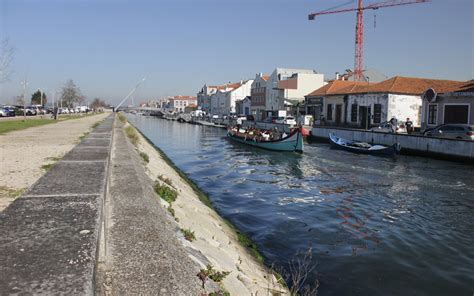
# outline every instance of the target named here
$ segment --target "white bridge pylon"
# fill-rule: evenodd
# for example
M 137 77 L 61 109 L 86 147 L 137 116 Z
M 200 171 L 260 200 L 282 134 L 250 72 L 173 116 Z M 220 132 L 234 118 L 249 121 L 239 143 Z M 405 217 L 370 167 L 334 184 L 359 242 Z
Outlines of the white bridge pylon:
M 115 110 L 116 110 L 136 91 L 141 84 L 142 83 L 146 80 L 146 77 L 145 77 L 141 80 L 140 80 L 137 84 L 123 100 L 116 106 Z

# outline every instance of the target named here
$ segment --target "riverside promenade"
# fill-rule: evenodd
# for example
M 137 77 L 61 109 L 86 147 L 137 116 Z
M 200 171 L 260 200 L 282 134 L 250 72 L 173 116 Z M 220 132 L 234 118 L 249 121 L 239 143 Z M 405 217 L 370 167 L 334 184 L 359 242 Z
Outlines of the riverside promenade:
M 165 211 L 157 202 L 143 196 L 150 194 L 151 186 L 140 178 L 143 170 L 132 146 L 126 140 L 120 126 L 114 129 L 115 115 L 110 115 L 21 196 L 0 213 L 0 294 L 64 294 L 71 295 L 116 294 L 199 295 L 201 283 L 196 275 L 199 268 L 187 255 L 173 234 L 174 229 L 167 223 Z

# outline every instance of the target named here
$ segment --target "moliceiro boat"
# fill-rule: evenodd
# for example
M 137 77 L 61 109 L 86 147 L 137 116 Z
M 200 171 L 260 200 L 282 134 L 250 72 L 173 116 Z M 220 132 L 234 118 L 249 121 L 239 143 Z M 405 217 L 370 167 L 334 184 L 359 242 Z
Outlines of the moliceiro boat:
M 368 143 L 362 142 L 351 141 L 347 140 L 337 137 L 334 133 L 330 133 L 329 136 L 330 142 L 332 147 L 338 149 L 344 150 L 356 153 L 366 154 L 387 156 L 391 156 L 399 152 L 401 148 L 400 147 L 399 142 L 391 146 L 376 145 L 372 145 Z
M 270 150 L 279 151 L 303 152 L 304 145 L 303 142 L 303 136 L 301 131 L 301 127 L 293 129 L 289 134 L 279 132 L 276 130 L 261 130 L 253 128 L 246 129 L 235 126 L 229 128 L 227 134 L 229 138 L 238 142 L 257 147 Z

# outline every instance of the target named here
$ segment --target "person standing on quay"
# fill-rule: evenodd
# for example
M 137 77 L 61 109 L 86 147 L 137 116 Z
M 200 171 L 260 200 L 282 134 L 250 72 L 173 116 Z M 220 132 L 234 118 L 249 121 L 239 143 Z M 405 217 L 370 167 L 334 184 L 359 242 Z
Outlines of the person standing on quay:
M 412 134 L 413 130 L 414 130 L 413 126 L 413 122 L 409 119 L 411 118 L 407 118 L 405 123 L 406 129 L 408 134 Z

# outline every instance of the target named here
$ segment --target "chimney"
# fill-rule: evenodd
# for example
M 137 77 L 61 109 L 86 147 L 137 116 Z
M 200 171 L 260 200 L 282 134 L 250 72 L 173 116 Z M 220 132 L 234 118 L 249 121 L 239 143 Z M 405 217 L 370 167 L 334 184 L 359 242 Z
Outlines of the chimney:
M 335 80 L 339 80 L 340 78 L 339 72 L 336 72 L 335 75 Z

